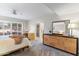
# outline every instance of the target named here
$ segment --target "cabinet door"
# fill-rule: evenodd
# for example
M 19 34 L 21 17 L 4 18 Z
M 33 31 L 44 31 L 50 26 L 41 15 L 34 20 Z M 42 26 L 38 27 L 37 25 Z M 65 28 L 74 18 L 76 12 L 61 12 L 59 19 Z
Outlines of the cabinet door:
M 51 37 L 52 36 L 44 35 L 44 44 L 51 46 L 52 46 L 52 42 Z
M 58 38 L 55 36 L 51 36 L 51 45 L 54 47 L 58 47 Z
M 18 31 L 22 31 L 22 24 L 17 24 L 18 27 L 17 28 Z
M 17 23 L 12 23 L 12 31 L 17 31 Z
M 65 43 L 65 50 L 72 53 L 76 54 L 76 39 L 71 39 L 67 38 L 64 43 Z
M 44 44 L 49 44 L 49 36 L 48 35 L 44 35 L 44 39 L 42 40 L 44 40 Z
M 64 50 L 64 42 L 65 38 L 61 37 L 58 37 L 58 43 L 57 41 L 58 45 L 57 47 L 60 49 Z

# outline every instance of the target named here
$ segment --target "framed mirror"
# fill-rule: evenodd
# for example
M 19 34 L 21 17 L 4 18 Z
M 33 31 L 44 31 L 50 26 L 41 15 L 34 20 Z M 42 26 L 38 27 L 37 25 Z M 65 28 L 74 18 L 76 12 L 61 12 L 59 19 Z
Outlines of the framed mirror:
M 69 25 L 70 21 L 68 20 L 64 20 L 60 21 L 53 21 L 52 24 L 52 33 L 62 34 L 69 35 L 68 23 Z

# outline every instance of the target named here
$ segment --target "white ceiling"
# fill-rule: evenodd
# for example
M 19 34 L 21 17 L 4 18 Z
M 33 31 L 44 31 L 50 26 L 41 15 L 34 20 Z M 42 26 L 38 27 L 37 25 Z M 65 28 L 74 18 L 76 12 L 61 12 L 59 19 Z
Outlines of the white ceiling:
M 14 17 L 15 18 L 28 19 L 26 20 L 31 19 L 38 17 L 49 14 L 53 13 L 52 12 L 49 8 L 44 5 L 39 3 L 40 4 L 34 3 L 36 4 L 32 3 L 31 4 L 29 3 L 30 4 L 26 3 L 11 3 L 13 4 L 9 3 L 10 4 L 5 3 L 7 4 L 0 4 L 0 15 L 5 16 Z M 11 12 L 12 9 L 15 9 L 17 13 L 17 15 L 13 15 Z
M 44 5 L 48 6 L 51 10 L 55 10 L 53 11 L 55 12 L 59 15 L 71 14 L 72 13 L 79 12 L 79 3 L 47 3 Z
M 73 10 L 78 11 L 79 11 L 79 9 L 76 8 L 79 8 L 79 4 L 73 4 L 59 3 L 42 3 L 44 4 L 40 3 L 0 3 L 0 14 L 1 16 L 5 16 L 17 18 L 24 19 L 28 20 L 37 18 L 42 16 L 49 15 L 56 12 L 58 15 L 61 15 L 73 12 L 75 11 Z M 13 15 L 12 13 L 12 9 L 16 10 L 17 14 L 18 15 Z

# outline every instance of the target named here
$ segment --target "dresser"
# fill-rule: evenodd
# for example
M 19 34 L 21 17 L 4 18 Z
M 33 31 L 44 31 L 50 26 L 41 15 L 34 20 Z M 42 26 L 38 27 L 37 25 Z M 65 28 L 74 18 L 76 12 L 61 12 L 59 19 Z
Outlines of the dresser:
M 70 53 L 74 55 L 78 55 L 78 38 L 66 36 L 57 34 L 44 34 L 43 39 L 43 44 L 47 45 L 60 50 Z

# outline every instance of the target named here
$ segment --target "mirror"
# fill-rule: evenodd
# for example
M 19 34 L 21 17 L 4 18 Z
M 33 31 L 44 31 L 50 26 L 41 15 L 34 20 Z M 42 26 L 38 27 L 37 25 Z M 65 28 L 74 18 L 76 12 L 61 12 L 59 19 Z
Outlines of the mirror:
M 53 26 L 53 33 L 55 33 L 64 34 L 65 32 L 65 26 L 64 22 L 60 22 L 58 23 L 54 23 Z
M 68 23 L 69 25 L 70 21 L 68 20 L 64 20 L 60 21 L 56 21 L 52 22 L 52 33 L 62 34 L 69 35 Z

